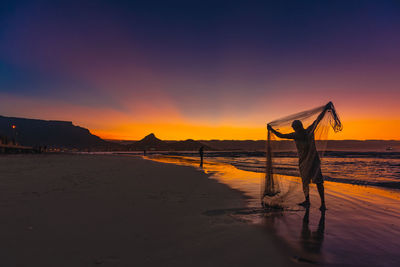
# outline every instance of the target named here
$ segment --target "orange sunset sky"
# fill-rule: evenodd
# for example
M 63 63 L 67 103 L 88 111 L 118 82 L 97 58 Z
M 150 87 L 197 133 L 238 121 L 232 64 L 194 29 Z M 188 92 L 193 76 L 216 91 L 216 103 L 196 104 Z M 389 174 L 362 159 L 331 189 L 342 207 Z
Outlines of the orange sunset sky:
M 41 1 L 14 1 L 1 10 L 0 41 L 0 115 L 8 116 L 70 121 L 103 138 L 137 140 L 152 132 L 162 139 L 176 140 L 187 139 L 266 139 L 266 122 L 333 101 L 344 125 L 343 132 L 329 135 L 333 139 L 400 139 L 400 51 L 400 5 L 395 1 L 376 2 L 362 1 L 303 2 L 295 1 L 285 5 L 276 2 L 242 3 L 233 1 L 177 3 L 153 5 L 145 3 L 98 1 L 92 3 Z

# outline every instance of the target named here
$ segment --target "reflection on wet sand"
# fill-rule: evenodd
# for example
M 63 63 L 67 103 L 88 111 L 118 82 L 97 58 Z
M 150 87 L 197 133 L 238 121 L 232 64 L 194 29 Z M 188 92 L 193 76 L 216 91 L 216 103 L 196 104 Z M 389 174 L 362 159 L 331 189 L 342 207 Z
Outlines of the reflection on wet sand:
M 400 191 L 384 189 L 368 186 L 361 186 L 331 182 L 325 182 L 327 207 L 326 214 L 319 211 L 319 199 L 314 185 L 311 189 L 311 208 L 307 210 L 296 205 L 303 197 L 299 178 L 287 176 L 282 176 L 282 181 L 287 185 L 292 185 L 293 189 L 285 200 L 285 211 L 266 211 L 261 208 L 260 201 L 260 182 L 264 178 L 262 173 L 258 173 L 240 170 L 231 165 L 217 162 L 204 161 L 203 171 L 218 181 L 242 192 L 249 197 L 247 210 L 235 211 L 231 210 L 222 212 L 229 212 L 235 216 L 243 216 L 254 223 L 262 224 L 269 228 L 295 251 L 297 259 L 301 262 L 359 266 L 398 266 L 400 262 L 398 255 L 398 247 L 400 247 L 400 214 L 398 210 L 400 203 Z M 162 162 L 199 167 L 199 159 L 180 157 L 161 156 L 150 159 Z M 222 211 L 213 211 L 216 215 Z
M 325 222 L 325 211 L 321 211 L 321 216 L 319 221 L 317 230 L 316 231 L 312 231 L 310 230 L 309 221 L 309 216 L 310 210 L 311 209 L 307 208 L 304 215 L 302 225 L 301 237 L 300 238 L 302 248 L 306 251 L 310 253 L 314 253 L 317 254 L 321 253 L 322 246 L 324 238 Z
M 318 225 L 314 225 L 316 220 L 313 216 L 311 226 L 310 223 L 310 209 L 304 209 L 304 215 L 301 220 L 302 211 L 296 210 L 291 210 L 266 212 L 264 211 L 262 223 L 264 225 L 269 229 L 272 229 L 278 236 L 282 238 L 282 241 L 292 248 L 294 254 L 293 259 L 299 262 L 318 264 L 322 263 L 326 263 L 323 247 L 325 228 L 325 212 L 315 211 L 316 214 L 320 214 Z
M 231 165 L 217 162 L 207 161 L 203 161 L 203 166 L 199 168 L 200 162 L 199 158 L 191 158 L 175 156 L 163 156 L 153 155 L 153 156 L 145 158 L 160 162 L 178 164 L 180 165 L 191 166 L 198 168 L 202 170 L 206 173 L 210 175 L 210 178 L 215 179 L 220 182 L 228 185 L 232 188 L 243 192 L 248 198 L 249 206 L 256 207 L 260 207 L 260 181 L 264 175 L 260 173 L 251 172 L 240 170 Z

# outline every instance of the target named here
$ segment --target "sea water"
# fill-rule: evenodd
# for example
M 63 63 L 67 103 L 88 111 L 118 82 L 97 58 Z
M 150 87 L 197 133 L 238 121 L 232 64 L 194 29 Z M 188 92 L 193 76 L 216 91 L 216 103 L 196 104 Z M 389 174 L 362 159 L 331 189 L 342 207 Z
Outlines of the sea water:
M 322 171 L 326 181 L 331 181 L 351 184 L 376 186 L 395 189 L 400 189 L 400 152 L 372 151 L 373 152 L 350 151 L 333 151 L 324 153 L 322 160 Z M 212 161 L 230 164 L 239 169 L 252 172 L 265 173 L 266 158 L 264 152 L 235 152 L 229 151 L 227 152 L 209 152 L 205 154 L 206 159 Z M 280 165 L 273 168 L 279 170 L 279 174 L 291 176 L 299 176 L 298 169 L 298 159 L 295 153 L 287 153 L 280 156 Z M 193 159 L 194 160 L 198 158 L 197 153 L 189 152 L 157 152 L 156 154 L 175 156 L 180 156 Z

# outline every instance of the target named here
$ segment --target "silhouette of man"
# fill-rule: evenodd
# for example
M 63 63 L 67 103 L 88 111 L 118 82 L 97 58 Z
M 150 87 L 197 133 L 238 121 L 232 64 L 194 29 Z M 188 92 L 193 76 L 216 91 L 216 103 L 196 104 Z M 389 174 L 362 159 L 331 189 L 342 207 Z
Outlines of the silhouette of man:
M 199 150 L 200 160 L 200 167 L 203 167 L 203 160 L 204 152 L 204 148 L 202 145 Z
M 304 129 L 303 124 L 298 120 L 293 121 L 292 126 L 295 132 L 287 134 L 283 134 L 277 131 L 268 124 L 268 129 L 280 138 L 288 139 L 292 139 L 295 141 L 299 159 L 299 165 L 300 175 L 302 179 L 303 190 L 305 197 L 305 201 L 298 204 L 307 208 L 310 206 L 309 193 L 309 185 L 311 181 L 317 185 L 318 190 L 321 201 L 320 210 L 326 210 L 323 181 L 324 181 L 321 170 L 321 162 L 318 153 L 316 149 L 314 133 L 315 130 L 327 111 L 333 108 L 332 102 L 329 102 L 313 123 L 306 129 Z

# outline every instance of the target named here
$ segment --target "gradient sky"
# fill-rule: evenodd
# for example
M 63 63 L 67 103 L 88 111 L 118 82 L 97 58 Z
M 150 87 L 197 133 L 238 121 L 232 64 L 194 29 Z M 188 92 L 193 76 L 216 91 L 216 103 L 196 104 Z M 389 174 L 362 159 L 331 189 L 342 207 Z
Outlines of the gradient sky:
M 337 139 L 400 139 L 400 1 L 202 1 L 8 1 L 0 6 L 0 115 L 61 120 L 70 120 L 104 138 L 139 139 L 151 132 L 163 139 L 266 139 L 266 122 L 289 114 L 322 105 L 332 99 L 343 121 L 344 131 L 330 137 Z

